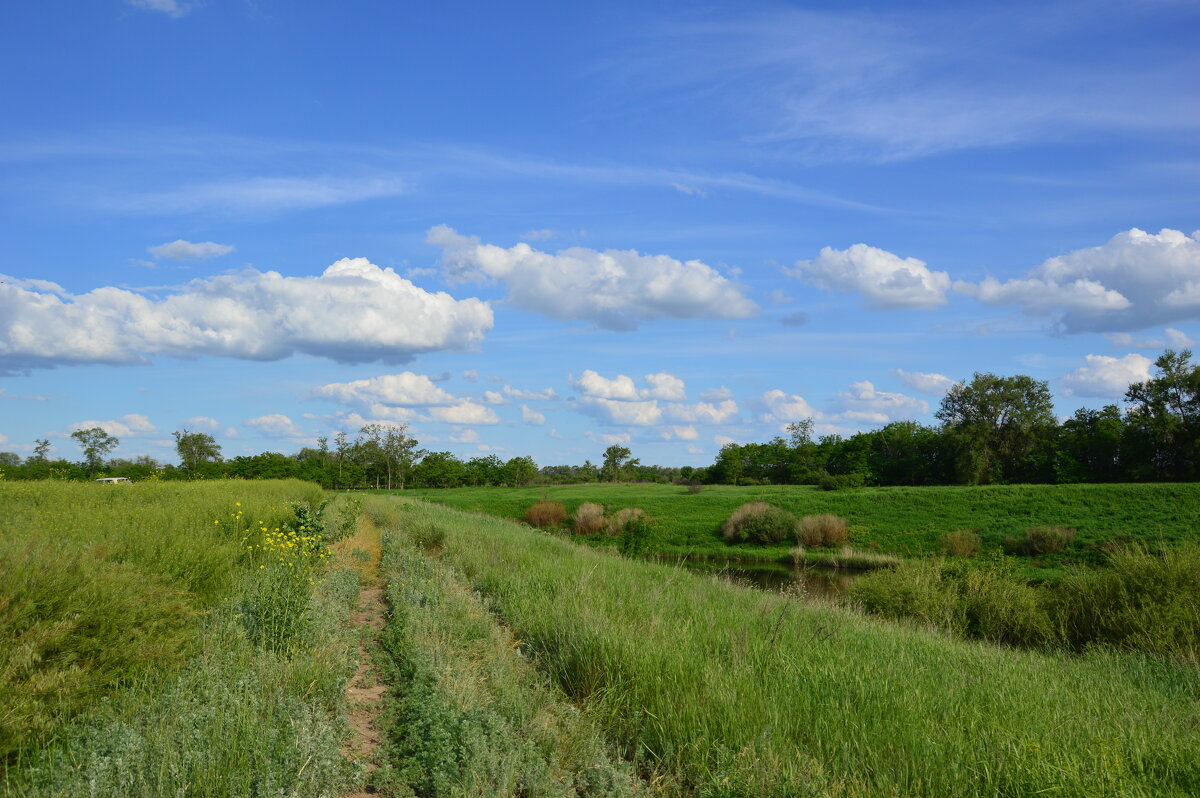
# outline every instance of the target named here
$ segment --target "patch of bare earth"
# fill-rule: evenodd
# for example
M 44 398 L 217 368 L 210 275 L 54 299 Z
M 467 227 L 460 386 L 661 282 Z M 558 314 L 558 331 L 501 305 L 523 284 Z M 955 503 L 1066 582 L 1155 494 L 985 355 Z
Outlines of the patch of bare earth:
M 368 774 L 377 769 L 376 754 L 382 742 L 382 734 L 377 722 L 386 688 L 373 664 L 367 644 L 385 624 L 383 590 L 379 587 L 365 587 L 360 592 L 358 609 L 351 620 L 352 627 L 359 631 L 358 659 L 359 665 L 357 672 L 347 685 L 346 694 L 351 735 L 343 751 L 347 757 L 367 763 Z M 371 787 L 346 794 L 346 798 L 361 798 L 376 794 Z

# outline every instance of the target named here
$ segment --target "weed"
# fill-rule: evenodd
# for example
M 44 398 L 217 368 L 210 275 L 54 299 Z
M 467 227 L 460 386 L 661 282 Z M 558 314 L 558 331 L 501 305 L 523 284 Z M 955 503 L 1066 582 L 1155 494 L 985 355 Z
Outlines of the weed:
M 846 543 L 848 538 L 848 522 L 842 518 L 831 514 L 805 515 L 797 526 L 796 532 L 798 543 L 808 547 L 833 547 L 840 546 Z
M 944 553 L 949 556 L 962 557 L 972 556 L 980 553 L 982 546 L 982 539 L 976 532 L 969 530 L 957 530 L 946 533 L 940 538 Z
M 732 542 L 754 542 L 770 544 L 781 542 L 796 534 L 796 519 L 791 513 L 764 502 L 752 502 L 737 508 L 722 525 L 721 529 L 726 540 Z
M 1004 544 L 1005 549 L 1011 552 L 1028 556 L 1038 556 L 1063 552 L 1076 537 L 1076 530 L 1070 527 L 1060 526 L 1039 526 L 1027 529 L 1023 536 L 1019 537 L 1011 536 L 1005 539 Z
M 566 507 L 560 502 L 542 500 L 529 507 L 524 516 L 526 523 L 541 528 L 561 526 L 567 517 Z
M 586 535 L 593 535 L 598 534 L 604 530 L 606 523 L 603 506 L 595 503 L 585 502 L 575 510 L 573 522 L 573 530 L 575 534 Z
M 623 508 L 615 513 L 609 518 L 606 530 L 606 534 L 611 537 L 618 537 L 622 535 L 629 523 L 644 516 L 644 511 L 639 508 Z

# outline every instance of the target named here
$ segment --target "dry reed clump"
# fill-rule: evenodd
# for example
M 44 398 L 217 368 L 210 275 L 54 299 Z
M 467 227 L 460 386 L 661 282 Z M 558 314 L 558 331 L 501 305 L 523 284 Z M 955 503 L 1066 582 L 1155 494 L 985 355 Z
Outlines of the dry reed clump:
M 620 536 L 631 522 L 643 518 L 645 514 L 643 510 L 639 508 L 625 508 L 618 511 L 609 519 L 606 531 L 607 535 L 613 537 Z
M 943 550 L 948 556 L 970 556 L 980 553 L 982 546 L 981 537 L 975 532 L 970 530 L 955 530 L 942 536 L 941 542 Z
M 727 541 L 734 542 L 742 542 L 779 543 L 795 533 L 796 525 L 795 517 L 787 511 L 764 502 L 751 502 L 738 507 L 722 525 L 722 532 Z
M 575 534 L 586 535 L 600 534 L 606 527 L 605 511 L 603 505 L 586 501 L 576 509 L 573 521 L 573 530 Z
M 566 507 L 560 502 L 541 500 L 530 507 L 525 513 L 524 520 L 531 525 L 541 528 L 557 526 L 561 525 L 567 517 Z
M 1004 542 L 1005 549 L 1011 552 L 1031 556 L 1037 556 L 1048 554 L 1063 552 L 1076 536 L 1076 529 L 1063 526 L 1039 526 L 1028 529 L 1023 537 L 1008 537 Z
M 805 515 L 798 524 L 796 533 L 798 542 L 807 547 L 834 547 L 844 545 L 848 539 L 848 520 L 831 514 Z

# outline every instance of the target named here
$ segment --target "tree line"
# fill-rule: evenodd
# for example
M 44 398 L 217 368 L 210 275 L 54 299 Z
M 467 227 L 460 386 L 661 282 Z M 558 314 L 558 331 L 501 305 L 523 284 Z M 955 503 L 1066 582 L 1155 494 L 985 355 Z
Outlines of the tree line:
M 274 452 L 224 459 L 218 442 L 210 434 L 183 429 L 173 433 L 179 465 L 165 465 L 149 457 L 104 459 L 120 441 L 99 427 L 71 433 L 84 458 L 80 461 L 49 458 L 50 441 L 37 439 L 33 455 L 23 460 L 16 453 L 0 452 L 0 479 L 86 479 L 101 476 L 125 476 L 132 479 L 301 478 L 332 488 L 435 488 L 630 481 L 702 484 L 817 484 L 829 488 L 875 485 L 1185 481 L 1200 479 L 1200 367 L 1191 363 L 1192 352 L 1168 350 L 1155 361 L 1155 376 L 1129 386 L 1123 407 L 1082 408 L 1062 422 L 1055 416 L 1049 384 L 1024 375 L 1004 376 L 981 372 L 949 389 L 935 414 L 938 426 L 902 421 L 846 437 L 835 435 L 815 436 L 813 419 L 800 419 L 787 426 L 788 434 L 762 443 L 726 444 L 710 466 L 701 468 L 643 465 L 625 445 L 609 445 L 600 464 L 538 466 L 531 457 L 480 456 L 464 460 L 447 451 L 423 451 L 405 425 L 365 424 L 353 438 L 343 431 L 290 455 Z

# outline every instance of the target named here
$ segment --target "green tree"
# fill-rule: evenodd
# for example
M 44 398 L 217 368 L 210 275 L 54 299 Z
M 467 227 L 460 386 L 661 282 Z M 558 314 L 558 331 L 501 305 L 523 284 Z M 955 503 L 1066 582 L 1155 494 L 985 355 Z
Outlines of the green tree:
M 1186 349 L 1181 351 L 1167 350 L 1155 361 L 1157 375 L 1148 380 L 1130 385 L 1125 398 L 1130 405 L 1128 421 L 1140 443 L 1140 460 L 1150 463 L 1154 473 L 1146 476 L 1173 479 L 1190 479 L 1200 475 L 1200 465 L 1196 462 L 1200 454 L 1200 366 L 1190 364 L 1192 352 Z
M 199 471 L 204 464 L 221 462 L 221 447 L 212 435 L 200 432 L 194 432 L 184 429 L 173 432 L 176 451 L 182 467 L 193 474 Z
M 529 456 L 512 458 L 503 465 L 503 483 L 516 487 L 527 485 L 537 477 L 538 469 L 535 461 Z
M 1030 481 L 1038 471 L 1037 455 L 1041 446 L 1048 442 L 1056 426 L 1052 396 L 1047 383 L 1024 375 L 1003 377 L 988 373 L 975 373 L 971 382 L 959 382 L 947 393 L 935 415 L 943 424 L 945 433 L 953 436 L 958 449 L 960 478 L 971 484 L 984 484 L 997 481 Z
M 608 447 L 604 452 L 601 470 L 601 478 L 605 481 L 617 481 L 629 463 L 632 454 L 629 448 L 615 444 Z
M 86 429 L 77 430 L 70 435 L 76 440 L 84 455 L 87 469 L 90 474 L 94 473 L 103 466 L 103 458 L 119 445 L 119 439 L 107 433 L 103 428 L 95 427 Z
M 35 445 L 33 449 L 34 455 L 31 459 L 43 462 L 47 461 L 51 445 L 48 439 L 35 439 Z

